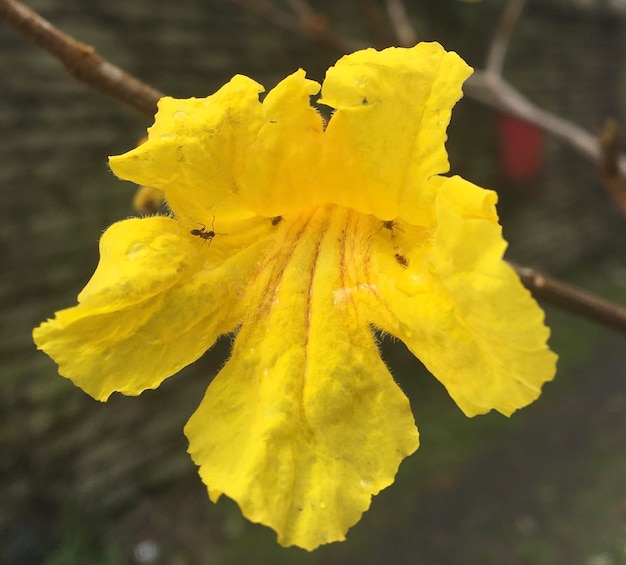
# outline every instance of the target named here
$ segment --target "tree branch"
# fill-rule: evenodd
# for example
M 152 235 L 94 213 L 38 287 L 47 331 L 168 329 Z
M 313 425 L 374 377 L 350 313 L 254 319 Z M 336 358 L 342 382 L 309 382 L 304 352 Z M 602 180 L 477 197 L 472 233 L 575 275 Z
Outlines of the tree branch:
M 464 83 L 464 91 L 468 96 L 490 107 L 522 119 L 550 133 L 572 147 L 582 155 L 600 165 L 603 158 L 601 146 L 596 136 L 576 125 L 536 106 L 501 77 L 505 57 L 513 30 L 526 4 L 526 0 L 510 0 L 499 21 L 489 52 L 485 70 L 476 72 Z M 620 155 L 618 150 L 612 158 L 618 172 L 626 176 L 626 155 Z
M 383 48 L 393 44 L 396 40 L 395 33 L 383 10 L 382 6 L 375 0 L 355 0 L 358 11 L 366 29 L 369 35 L 372 39 L 372 46 L 379 48 Z
M 543 274 L 531 268 L 520 266 L 510 263 L 520 277 L 523 283 L 538 301 L 544 302 L 622 333 L 626 334 L 626 308 L 608 301 L 596 295 Z
M 499 22 L 487 57 L 486 72 L 501 75 L 504 61 L 509 44 L 513 29 L 521 14 L 527 0 L 510 0 L 510 1 L 503 13 Z
M 622 143 L 622 136 L 619 124 L 614 118 L 608 118 L 603 129 L 598 136 L 598 141 L 601 148 L 602 155 L 598 169 L 607 192 L 623 215 L 626 217 L 626 177 L 620 169 L 618 163 L 619 154 Z
M 386 7 L 388 16 L 393 28 L 399 44 L 406 47 L 411 47 L 417 43 L 417 34 L 409 20 L 403 0 L 385 0 Z
M 313 18 L 316 16 L 316 12 L 312 7 L 307 0 L 287 0 L 292 9 L 298 16 L 301 21 L 305 20 L 308 18 Z
M 485 71 L 475 71 L 464 84 L 464 92 L 471 98 L 493 108 L 523 119 L 550 133 L 598 165 L 601 157 L 601 150 L 597 138 L 583 128 L 542 109 L 535 105 L 499 76 Z M 620 154 L 616 159 L 616 163 L 622 174 L 626 174 L 626 155 Z
M 328 20 L 316 13 L 316 25 L 312 25 L 310 18 L 301 19 L 290 14 L 277 7 L 271 0 L 229 0 L 234 4 L 253 13 L 280 28 L 308 38 L 342 53 L 346 53 L 369 47 L 371 45 L 335 33 Z M 302 14 L 302 2 L 298 2 L 298 12 Z M 325 25 L 318 25 L 324 20 Z
M 131 106 L 145 115 L 152 116 L 156 113 L 157 101 L 164 95 L 113 65 L 98 55 L 93 48 L 77 41 L 57 29 L 36 13 L 17 0 L 0 0 L 0 17 L 4 18 L 10 26 L 27 40 L 48 52 L 61 61 L 68 73 L 76 79 Z

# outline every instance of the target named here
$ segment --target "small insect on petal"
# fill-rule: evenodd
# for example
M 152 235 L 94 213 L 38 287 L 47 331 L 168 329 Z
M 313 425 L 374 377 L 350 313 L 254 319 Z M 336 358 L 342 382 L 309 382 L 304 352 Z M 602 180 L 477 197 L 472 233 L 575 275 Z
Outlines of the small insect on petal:
M 201 229 L 194 229 L 189 232 L 193 235 L 197 236 L 201 239 L 209 242 L 210 243 L 216 235 L 229 235 L 225 233 L 214 232 L 215 215 L 213 218 L 211 230 L 207 230 L 205 224 L 199 224 L 202 226 Z
M 398 253 L 394 254 L 396 260 L 402 267 L 407 268 L 409 264 L 408 260 L 405 256 Z

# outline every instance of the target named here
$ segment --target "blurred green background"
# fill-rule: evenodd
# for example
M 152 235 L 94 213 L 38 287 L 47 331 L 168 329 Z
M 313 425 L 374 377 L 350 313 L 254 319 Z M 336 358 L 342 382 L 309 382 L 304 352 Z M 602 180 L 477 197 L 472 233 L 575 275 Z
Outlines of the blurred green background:
M 2 270 L 0 274 L 0 561 L 11 565 L 120 564 L 450 564 L 554 564 L 615 565 L 626 563 L 626 360 L 624 337 L 548 307 L 552 346 L 560 355 L 559 373 L 536 403 L 509 419 L 493 414 L 466 420 L 439 384 L 399 342 L 382 341 L 383 355 L 412 403 L 421 438 L 420 450 L 402 464 L 396 483 L 378 496 L 346 542 L 323 547 L 313 553 L 277 547 L 273 532 L 244 520 L 233 502 L 211 503 L 187 453 L 182 428 L 228 354 L 228 338 L 159 389 L 134 398 L 115 397 L 100 405 L 57 374 L 53 362 L 33 348 L 31 328 L 60 308 L 71 306 L 98 262 L 97 239 L 110 223 L 132 215 L 133 186 L 119 181 L 108 171 L 106 156 L 131 149 L 151 122 L 121 104 L 71 81 L 55 60 L 20 40 L 6 25 L 0 25 L 0 189 Z M 504 233 L 510 242 L 509 257 L 626 304 L 626 224 L 605 193 L 593 165 L 550 136 L 535 131 L 532 137 L 537 161 L 520 176 L 506 166 L 507 150 L 519 155 L 516 138 L 503 130 L 504 117 L 466 98 L 454 111 L 448 146 L 453 172 L 499 192 Z M 27 3 L 62 29 L 96 48 L 103 56 L 166 93 L 181 97 L 209 95 L 235 73 L 247 74 L 269 87 L 300 66 L 318 81 L 341 53 L 274 27 L 225 0 L 77 0 L 31 0 Z M 610 115 L 624 122 L 626 101 L 626 10 L 623 3 L 532 0 L 515 29 L 503 75 L 536 103 L 595 132 Z M 498 1 L 425 0 L 406 3 L 420 40 L 437 40 L 478 68 L 482 67 L 503 3 Z M 372 32 L 362 15 L 366 6 L 383 6 L 375 0 L 320 1 L 311 3 L 328 16 L 339 31 L 368 42 L 392 43 L 383 23 Z

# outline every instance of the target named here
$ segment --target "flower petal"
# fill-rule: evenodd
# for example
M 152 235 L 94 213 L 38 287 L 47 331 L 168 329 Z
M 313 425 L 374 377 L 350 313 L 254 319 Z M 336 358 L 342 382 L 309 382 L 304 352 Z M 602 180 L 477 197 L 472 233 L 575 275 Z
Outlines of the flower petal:
M 101 242 L 101 259 L 96 272 L 79 297 L 80 305 L 56 313 L 56 317 L 35 329 L 33 334 L 36 344 L 58 363 L 60 373 L 98 400 L 106 400 L 114 390 L 134 396 L 149 388 L 156 388 L 163 380 L 198 358 L 212 345 L 219 335 L 234 330 L 246 304 L 242 299 L 246 282 L 256 265 L 258 246 L 252 246 L 214 268 L 204 269 L 205 253 L 202 243 L 181 228 L 178 222 L 170 218 L 154 217 L 128 220 L 113 225 L 103 236 Z
M 270 91 L 263 102 L 263 112 L 264 124 L 251 142 L 249 152 L 254 158 L 245 162 L 238 179 L 241 196 L 249 207 L 261 215 L 269 217 L 283 215 L 320 202 L 322 197 L 318 187 L 319 183 L 316 169 L 323 137 L 323 120 L 316 110 L 310 106 L 310 97 L 319 91 L 320 85 L 313 81 L 306 79 L 304 71 L 300 70 L 286 78 Z
M 408 401 L 396 385 L 381 360 L 368 325 L 358 315 L 353 301 L 342 290 L 351 285 L 346 264 L 356 258 L 345 255 L 351 244 L 345 241 L 348 225 L 359 218 L 354 212 L 329 206 L 285 222 L 283 243 L 266 257 L 266 267 L 259 272 L 249 303 L 259 303 L 259 310 L 250 313 L 235 342 L 232 358 L 211 384 L 202 403 L 185 428 L 189 450 L 214 501 L 224 494 L 237 501 L 247 519 L 273 527 L 282 545 L 296 545 L 311 550 L 321 544 L 343 539 L 346 532 L 369 506 L 371 497 L 392 482 L 400 461 L 416 449 L 419 441 Z
M 495 409 L 506 415 L 532 402 L 540 393 L 541 384 L 554 378 L 556 357 L 545 345 L 550 332 L 543 324 L 544 314 L 514 272 L 501 258 L 506 246 L 495 212 L 495 193 L 481 189 L 456 176 L 443 182 L 436 204 L 437 227 L 435 233 L 425 233 L 422 244 L 402 252 L 407 264 L 403 266 L 393 259 L 391 249 L 379 241 L 374 245 L 367 275 L 376 291 L 364 295 L 371 322 L 403 340 L 409 348 L 444 385 L 461 409 L 469 416 Z
M 449 166 L 445 149 L 446 131 L 453 104 L 462 96 L 461 85 L 472 71 L 454 52 L 446 52 L 438 43 L 421 43 L 411 49 L 391 48 L 379 52 L 369 49 L 345 56 L 329 69 L 323 84 L 321 102 L 337 109 L 326 128 L 323 160 L 326 190 L 332 201 L 387 220 L 401 216 L 413 223 L 428 223 L 431 219 L 425 216 L 432 206 L 433 194 L 424 183 L 434 175 L 446 172 Z
M 263 123 L 261 104 L 257 98 L 263 87 L 245 76 L 237 75 L 213 95 L 206 98 L 181 100 L 165 97 L 160 100 L 155 123 L 148 131 L 148 141 L 123 155 L 110 158 L 110 166 L 114 173 L 121 178 L 163 190 L 168 204 L 178 218 L 191 223 L 205 222 L 215 215 L 226 220 L 250 217 L 252 213 L 239 198 L 236 176 L 245 162 L 249 160 L 249 147 Z

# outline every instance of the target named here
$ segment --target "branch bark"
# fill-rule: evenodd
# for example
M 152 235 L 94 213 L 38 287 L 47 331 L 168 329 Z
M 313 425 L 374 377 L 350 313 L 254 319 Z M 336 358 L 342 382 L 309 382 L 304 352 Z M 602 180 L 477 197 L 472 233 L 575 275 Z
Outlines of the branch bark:
M 385 2 L 388 16 L 394 30 L 399 44 L 408 47 L 413 46 L 417 41 L 417 34 L 408 17 L 403 0 L 386 0 Z
M 620 148 L 622 145 L 622 135 L 619 124 L 614 118 L 608 118 L 602 131 L 598 137 L 598 142 L 602 152 L 601 162 L 598 168 L 600 176 L 609 195 L 617 207 L 626 218 L 626 177 L 620 169 L 618 162 Z
M 504 62 L 514 27 L 521 15 L 527 0 L 510 0 L 501 17 L 489 50 L 485 70 L 475 72 L 464 84 L 464 92 L 471 98 L 500 111 L 522 119 L 550 133 L 575 149 L 578 153 L 599 165 L 603 158 L 602 148 L 596 136 L 573 123 L 539 108 L 502 78 L 502 73 Z M 620 155 L 618 150 L 613 157 L 614 164 L 622 176 L 626 175 L 626 155 Z
M 506 54 L 515 25 L 520 17 L 527 0 L 510 0 L 510 1 L 503 13 L 497 27 L 487 58 L 486 71 L 499 75 L 501 75 Z
M 128 74 L 98 55 L 92 47 L 79 42 L 60 31 L 36 13 L 17 0 L 0 0 L 0 17 L 4 18 L 10 26 L 29 42 L 48 52 L 61 61 L 68 73 L 77 80 L 84 83 L 129 105 L 145 115 L 152 116 L 156 113 L 157 102 L 163 94 Z
M 308 38 L 342 53 L 346 53 L 369 47 L 369 44 L 338 34 L 332 29 L 328 20 L 324 19 L 327 25 L 319 25 L 322 20 L 317 13 L 315 20 L 318 25 L 312 25 L 310 20 L 306 18 L 302 20 L 278 7 L 270 0 L 229 0 L 234 4 L 253 13 L 280 28 Z
M 601 158 L 601 149 L 596 136 L 577 125 L 542 109 L 535 105 L 504 80 L 498 75 L 484 71 L 477 71 L 464 83 L 464 91 L 467 96 L 493 108 L 525 120 L 550 133 L 574 149 L 580 154 L 598 164 Z M 626 174 L 626 155 L 620 154 L 616 159 L 616 163 L 622 174 Z
M 509 263 L 515 269 L 523 283 L 538 301 L 544 302 L 622 333 L 626 334 L 626 308 L 608 301 L 596 295 L 543 274 L 533 269 Z

